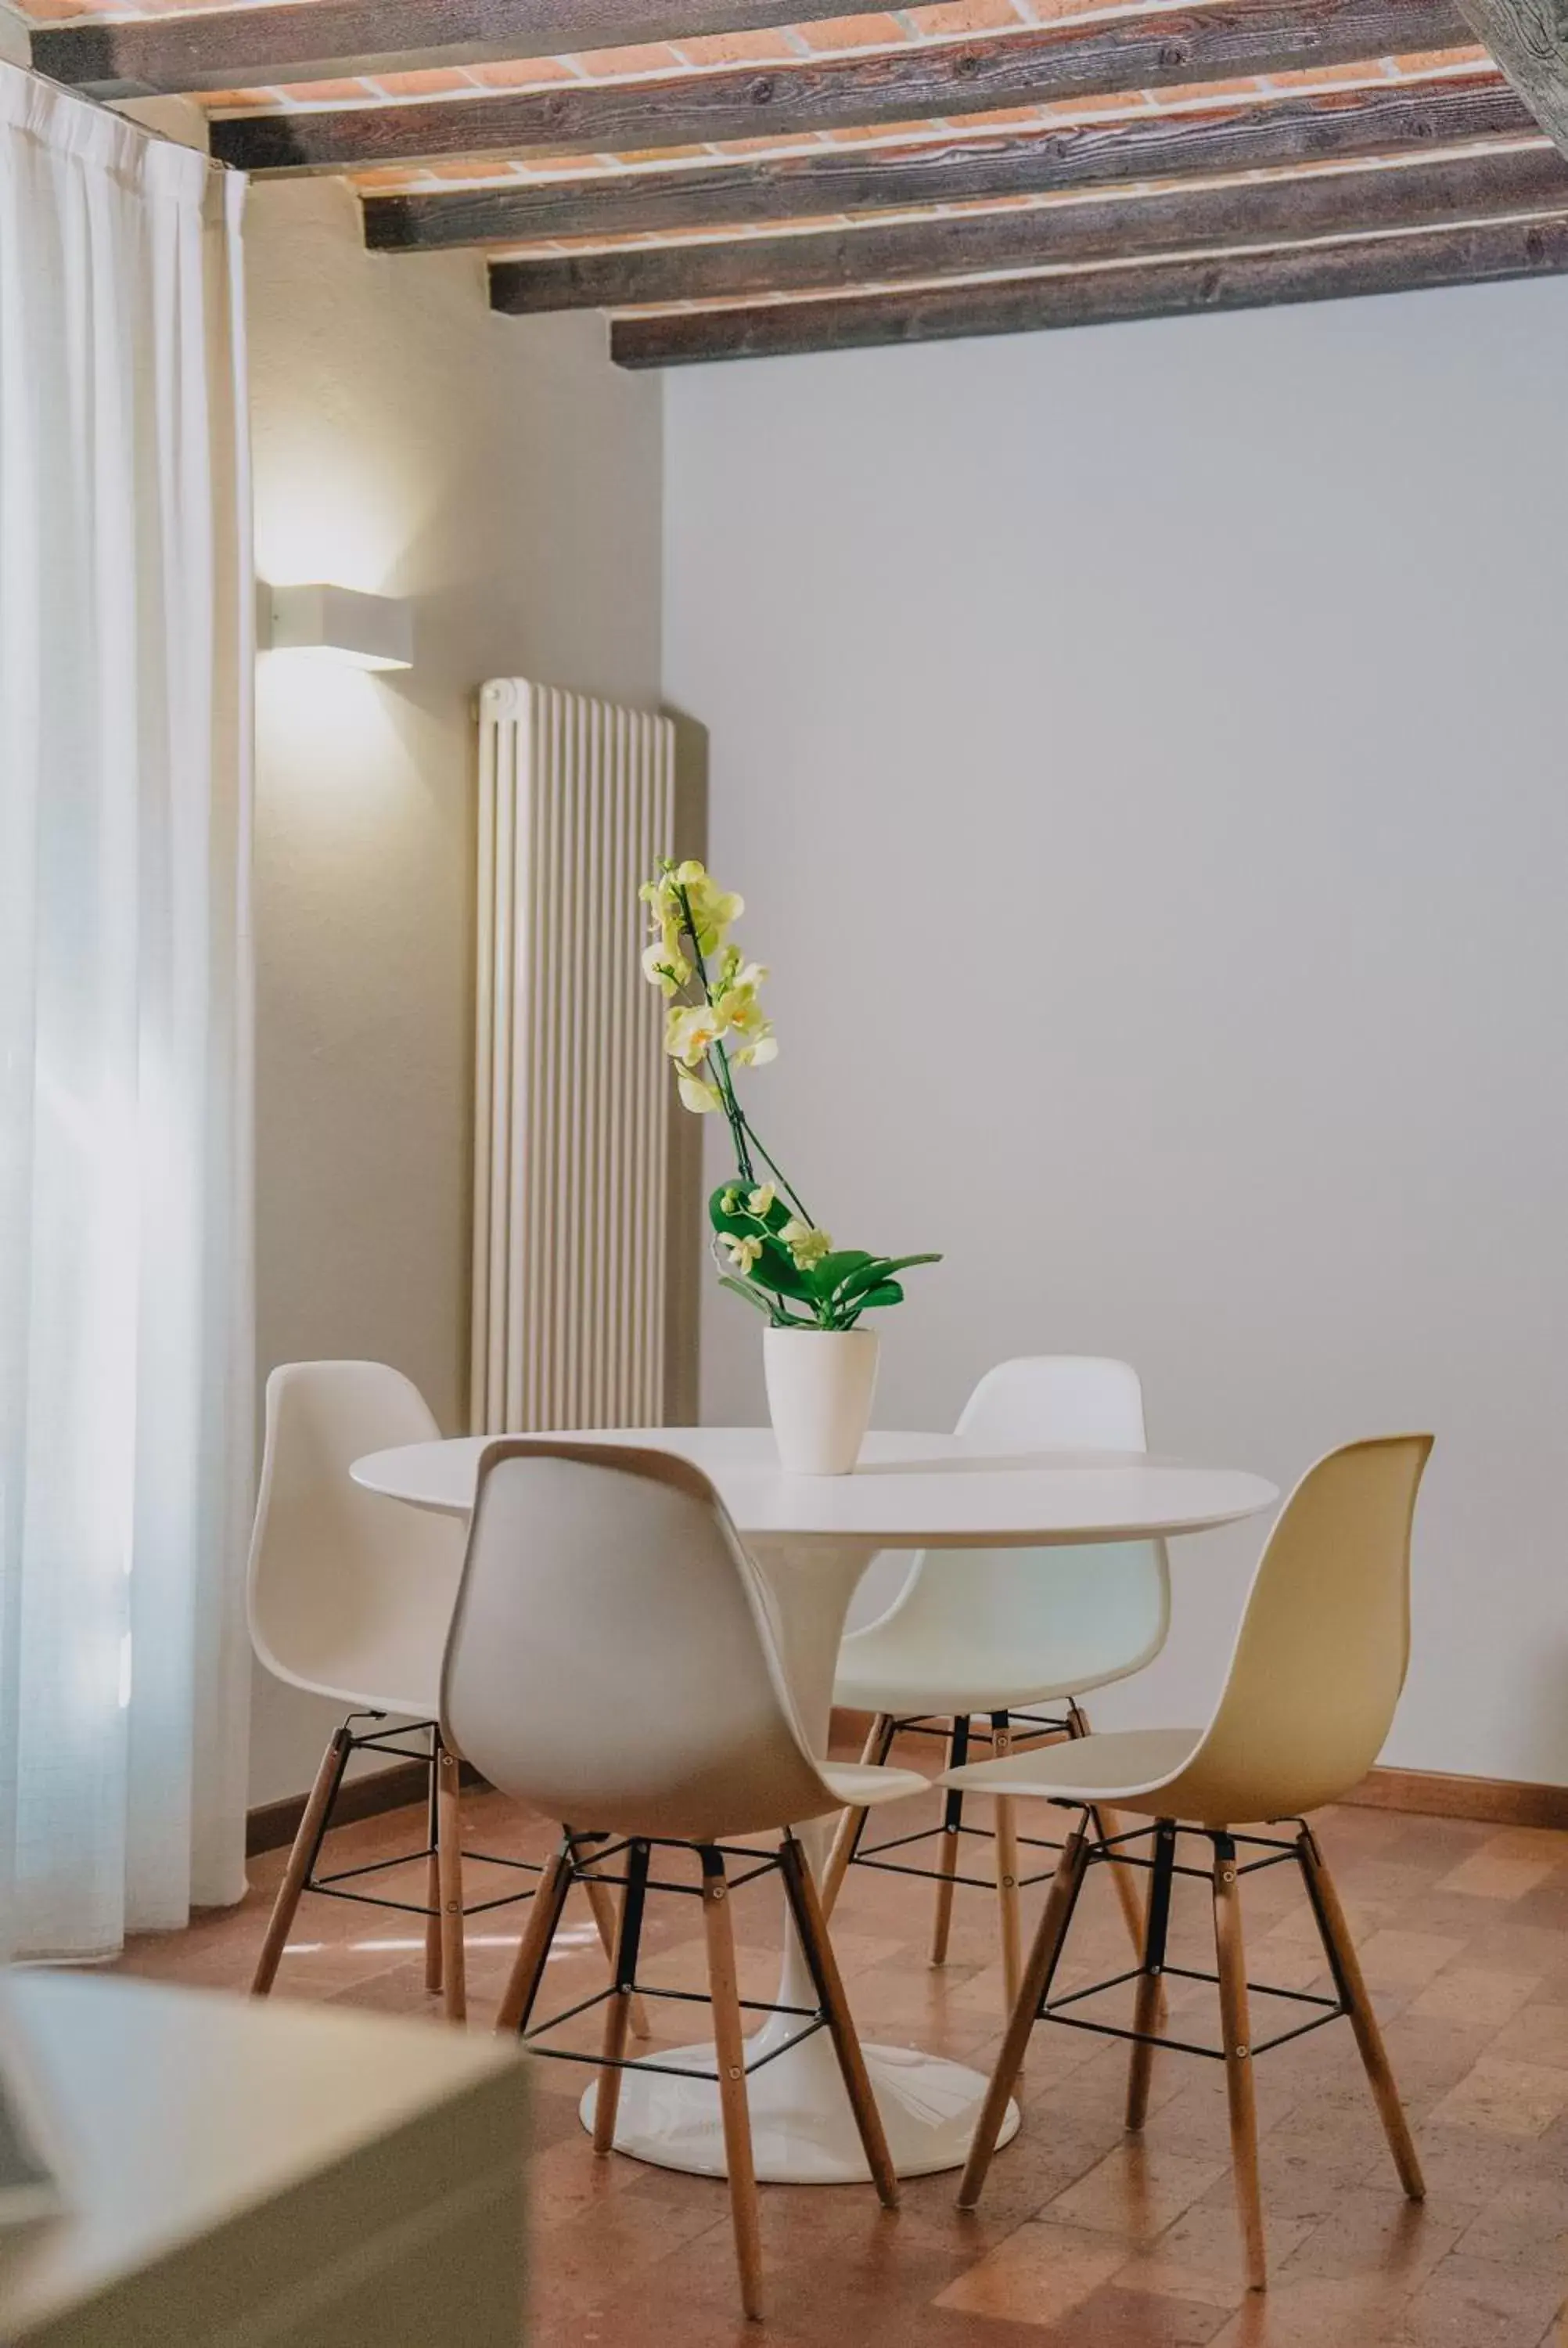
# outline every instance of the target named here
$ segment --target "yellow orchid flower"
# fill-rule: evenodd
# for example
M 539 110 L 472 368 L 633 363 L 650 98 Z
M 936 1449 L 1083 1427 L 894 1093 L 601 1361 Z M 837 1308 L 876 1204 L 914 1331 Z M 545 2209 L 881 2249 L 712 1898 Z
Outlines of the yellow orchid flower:
M 715 1011 L 706 1004 L 673 1006 L 667 1014 L 664 1045 L 665 1052 L 690 1070 L 701 1066 L 723 1031 Z
M 748 1273 L 763 1253 L 763 1242 L 760 1237 L 753 1235 L 723 1234 L 723 1241 L 733 1267 L 743 1275 Z
M 803 1271 L 808 1270 L 833 1251 L 833 1241 L 828 1232 L 793 1217 L 781 1230 L 778 1236 L 789 1249 L 796 1267 Z
M 705 1114 L 721 1108 L 723 1105 L 719 1092 L 712 1084 L 698 1076 L 682 1072 L 678 1075 L 678 1093 L 682 1106 L 692 1114 Z
M 666 942 L 661 939 L 651 943 L 644 949 L 641 958 L 642 972 L 649 982 L 659 986 L 666 998 L 672 997 L 692 976 L 692 965 L 678 951 L 672 954 Z
M 776 1202 L 776 1187 L 769 1181 L 754 1189 L 749 1194 L 746 1200 L 747 1210 L 753 1216 L 760 1220 L 765 1219 Z

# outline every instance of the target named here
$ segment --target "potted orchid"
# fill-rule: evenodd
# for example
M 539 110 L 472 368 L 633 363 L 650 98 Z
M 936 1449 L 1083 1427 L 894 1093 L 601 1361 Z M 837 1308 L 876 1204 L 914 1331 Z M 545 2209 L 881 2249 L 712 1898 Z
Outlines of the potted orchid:
M 863 1314 L 902 1303 L 901 1272 L 941 1259 L 929 1253 L 894 1258 L 836 1247 L 760 1140 L 737 1095 L 735 1071 L 760 1067 L 777 1056 L 777 1041 L 759 999 L 766 971 L 745 959 L 728 933 L 743 911 L 742 898 L 720 890 L 700 862 L 664 860 L 639 894 L 650 909 L 653 936 L 641 957 L 644 973 L 669 1002 L 663 1046 L 674 1064 L 681 1102 L 690 1112 L 724 1117 L 735 1158 L 735 1173 L 712 1190 L 707 1206 L 722 1285 L 765 1314 L 764 1363 L 770 1409 L 784 1467 L 809 1473 L 845 1473 L 854 1467 L 868 1419 L 877 1365 L 877 1335 L 861 1323 Z

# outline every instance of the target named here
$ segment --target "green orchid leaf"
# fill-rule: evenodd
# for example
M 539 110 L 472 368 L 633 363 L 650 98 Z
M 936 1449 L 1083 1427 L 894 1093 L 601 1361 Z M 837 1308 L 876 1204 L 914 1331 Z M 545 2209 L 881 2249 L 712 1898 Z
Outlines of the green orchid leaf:
M 709 1220 L 715 1231 L 755 1233 L 764 1230 L 775 1231 L 790 1220 L 791 1209 L 776 1194 L 762 1217 L 753 1213 L 747 1203 L 750 1197 L 769 1185 L 745 1181 L 744 1178 L 733 1178 L 718 1186 L 710 1195 L 708 1202 Z M 734 1212 L 726 1210 L 724 1200 L 732 1196 L 738 1201 Z
M 742 1297 L 756 1310 L 771 1319 L 775 1317 L 774 1308 L 764 1292 L 751 1282 L 728 1274 L 721 1274 L 719 1278 L 720 1286 Z
M 856 1300 L 856 1311 L 893 1305 L 903 1303 L 905 1295 L 904 1288 L 897 1282 L 889 1280 L 883 1282 Z
M 875 1260 L 866 1251 L 845 1250 L 831 1252 L 821 1259 L 811 1270 L 809 1276 L 815 1292 L 820 1296 L 828 1296 L 850 1275 L 874 1263 Z
M 890 1268 L 890 1259 L 866 1255 L 862 1262 L 842 1277 L 835 1291 L 838 1301 L 846 1303 L 886 1276 Z
M 763 1240 L 763 1255 L 746 1276 L 789 1296 L 808 1300 L 812 1293 L 807 1277 L 799 1270 L 788 1250 L 774 1238 L 767 1237 Z
M 764 1236 L 761 1240 L 762 1253 L 743 1273 L 739 1267 L 719 1259 L 721 1273 L 728 1272 L 763 1289 L 809 1303 L 811 1295 L 804 1276 L 799 1272 L 787 1250 L 774 1240 Z M 748 1236 L 758 1238 L 758 1227 L 753 1223 Z
M 842 1284 L 838 1294 L 846 1301 L 867 1292 L 881 1282 L 911 1266 L 941 1260 L 936 1254 L 923 1254 L 897 1259 L 876 1258 L 850 1275 Z

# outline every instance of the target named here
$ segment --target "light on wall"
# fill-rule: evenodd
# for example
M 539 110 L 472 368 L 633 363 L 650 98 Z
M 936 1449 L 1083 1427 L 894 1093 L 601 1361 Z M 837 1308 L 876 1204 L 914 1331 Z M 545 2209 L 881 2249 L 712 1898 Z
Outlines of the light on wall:
M 271 590 L 269 643 L 272 650 L 302 654 L 367 670 L 405 670 L 413 665 L 414 638 L 412 608 L 406 601 L 371 594 L 324 582 L 274 587 Z

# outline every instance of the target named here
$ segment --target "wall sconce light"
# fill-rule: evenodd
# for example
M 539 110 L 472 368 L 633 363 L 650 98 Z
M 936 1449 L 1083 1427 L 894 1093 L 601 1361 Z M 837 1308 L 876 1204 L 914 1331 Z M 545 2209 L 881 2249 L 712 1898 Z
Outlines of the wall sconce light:
M 411 668 L 413 664 L 414 638 L 412 608 L 406 601 L 362 592 L 326 582 L 274 587 L 271 592 L 269 644 L 272 650 L 302 654 L 367 670 L 382 671 Z

